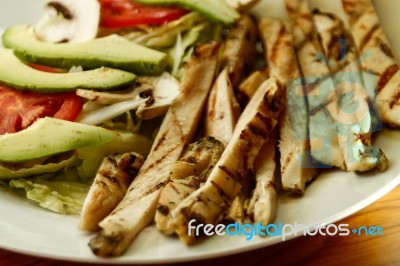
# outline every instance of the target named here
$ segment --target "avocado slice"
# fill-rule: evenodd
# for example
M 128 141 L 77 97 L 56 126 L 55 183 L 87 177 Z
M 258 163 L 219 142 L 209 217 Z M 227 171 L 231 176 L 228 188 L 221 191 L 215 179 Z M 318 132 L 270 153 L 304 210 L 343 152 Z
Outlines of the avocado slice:
M 103 67 L 96 69 L 87 71 L 72 73 L 50 73 L 37 70 L 30 67 L 19 60 L 10 49 L 4 49 L 0 48 L 0 82 L 20 90 L 27 90 L 41 92 L 62 92 L 74 90 L 78 88 L 100 90 L 109 90 L 132 84 L 136 77 L 134 74 L 124 71 Z
M 78 149 L 84 147 L 97 146 L 108 143 L 117 137 L 118 133 L 99 127 L 61 120 L 49 117 L 38 120 L 32 125 L 26 129 L 16 133 L 0 135 L 0 162 L 10 162 L 15 163 L 27 161 Z
M 142 4 L 155 5 L 172 6 L 176 6 L 189 9 L 195 11 L 216 22 L 219 22 L 228 25 L 234 23 L 241 15 L 224 0 L 138 0 L 136 1 Z
M 27 25 L 17 25 L 6 29 L 2 37 L 3 45 L 7 48 L 14 49 L 15 54 L 19 57 L 29 62 L 60 68 L 70 68 L 73 66 L 81 66 L 85 69 L 93 69 L 101 67 L 107 67 L 119 69 L 142 75 L 158 75 L 163 72 L 167 64 L 167 55 L 163 53 L 137 44 L 117 35 L 112 35 L 85 42 L 75 43 L 48 43 L 37 40 L 33 26 Z

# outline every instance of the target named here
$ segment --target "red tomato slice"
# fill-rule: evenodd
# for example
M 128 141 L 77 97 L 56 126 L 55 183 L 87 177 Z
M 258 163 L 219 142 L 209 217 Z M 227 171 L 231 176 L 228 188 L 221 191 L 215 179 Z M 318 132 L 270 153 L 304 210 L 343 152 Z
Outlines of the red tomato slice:
M 28 65 L 33 68 L 37 70 L 38 70 L 51 73 L 61 73 L 61 71 L 57 69 L 54 68 L 41 65 L 40 65 L 29 63 Z
M 185 15 L 188 11 L 184 9 L 172 7 L 158 7 L 142 5 L 130 0 L 100 0 L 101 6 L 101 26 L 106 27 L 130 27 L 138 25 L 158 25 L 175 20 Z
M 16 90 L 4 85 L 0 85 L 0 135 L 7 133 L 12 133 L 17 132 L 28 127 L 38 119 L 44 117 L 49 116 L 65 120 L 74 121 L 77 117 L 82 109 L 83 105 L 83 101 L 81 97 L 77 96 L 75 92 L 57 93 L 40 93 Z M 30 64 L 31 67 L 43 71 L 55 73 L 60 73 L 60 71 L 56 69 L 44 66 Z
M 75 92 L 59 93 L 41 93 L 21 91 L 15 90 L 6 86 L 0 85 L 0 134 L 11 133 L 17 132 L 28 127 L 38 119 L 47 116 L 65 120 L 74 121 L 82 109 L 83 101 L 81 97 L 77 96 Z

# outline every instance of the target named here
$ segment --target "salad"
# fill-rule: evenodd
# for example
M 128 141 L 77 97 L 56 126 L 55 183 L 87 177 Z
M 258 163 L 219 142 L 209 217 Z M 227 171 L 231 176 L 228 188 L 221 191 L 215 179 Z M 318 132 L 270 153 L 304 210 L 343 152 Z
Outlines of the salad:
M 109 143 L 100 143 L 78 146 L 66 152 L 61 150 L 48 152 L 43 158 L 18 158 L 10 161 L 9 156 L 1 163 L 1 180 L 12 188 L 25 188 L 29 199 L 36 201 L 43 207 L 62 214 L 80 214 L 83 202 L 92 183 L 100 163 L 107 154 L 135 151 L 145 156 L 149 151 L 155 133 L 160 124 L 160 120 L 173 100 L 180 92 L 179 80 L 183 67 L 198 40 L 210 40 L 220 38 L 222 27 L 214 32 L 205 31 L 206 27 L 214 23 L 195 13 L 182 8 L 145 6 L 129 1 L 87 1 L 83 5 L 77 1 L 48 1 L 43 18 L 34 26 L 25 26 L 35 41 L 52 44 L 62 42 L 82 44 L 81 52 L 86 53 L 86 42 L 96 38 L 123 36 L 133 42 L 126 42 L 125 53 L 119 56 L 126 59 L 126 54 L 139 48 L 156 54 L 154 67 L 160 66 L 160 70 L 136 77 L 123 77 L 129 84 L 121 84 L 121 75 L 111 79 L 118 79 L 116 90 L 111 86 L 92 91 L 95 78 L 104 84 L 107 80 L 101 72 L 99 76 L 87 77 L 88 72 L 85 66 L 80 65 L 80 59 L 65 66 L 59 63 L 68 53 L 59 53 L 60 45 L 52 45 L 57 54 L 51 59 L 46 55 L 41 59 L 34 59 L 35 63 L 28 63 L 18 75 L 27 74 L 26 81 L 31 79 L 32 70 L 36 70 L 33 75 L 42 75 L 40 82 L 47 80 L 51 83 L 32 88 L 32 84 L 9 83 L 2 80 L 0 89 L 1 101 L 6 108 L 2 110 L 2 119 L 0 123 L 0 134 L 6 138 L 8 134 L 20 132 L 28 128 L 35 122 L 46 117 L 81 123 L 106 128 L 117 134 L 115 139 Z M 84 79 L 89 81 L 89 90 L 82 87 L 83 84 L 70 84 L 79 80 L 79 73 L 85 73 Z M 26 36 L 22 36 L 27 47 L 24 59 L 29 58 L 31 42 L 27 41 Z M 50 139 L 56 136 L 54 130 L 49 128 L 47 133 Z M 15 154 L 27 154 L 22 150 L 10 151 Z M 13 54 L 4 49 L 4 58 Z M 12 45 L 3 38 L 4 46 Z M 118 46 L 111 49 L 110 54 L 118 50 Z M 58 86 L 56 79 L 62 80 L 62 86 Z M 108 43 L 99 43 L 101 50 Z M 4 139 L 4 144 L 10 147 L 8 139 Z M 145 57 L 141 57 L 139 63 L 144 63 Z M 47 76 L 46 72 L 60 74 Z M 62 141 L 67 141 L 70 136 L 66 136 Z M 144 46 L 158 50 L 145 49 Z M 133 46 L 136 42 L 142 46 Z M 7 76 L 5 68 L 2 73 Z M 37 128 L 40 132 L 45 129 Z M 162 68 L 163 74 L 159 75 Z
M 384 151 L 374 145 L 374 136 L 383 125 L 398 126 L 398 66 L 370 0 L 341 1 L 349 20 L 348 26 L 335 14 L 310 10 L 307 1 L 285 0 L 290 23 L 273 18 L 254 19 L 247 11 L 259 1 L 139 0 L 91 0 L 84 3 L 74 0 L 48 0 L 43 18 L 35 25 L 18 25 L 7 28 L 2 37 L 3 47 L 0 52 L 0 100 L 6 108 L 1 110 L 0 133 L 0 180 L 7 189 L 25 190 L 27 198 L 37 202 L 42 207 L 58 213 L 80 215 L 80 229 L 95 233 L 89 245 L 94 254 L 104 257 L 121 256 L 144 227 L 153 222 L 162 233 L 177 236 L 186 244 L 195 244 L 199 238 L 187 225 L 194 219 L 197 224 L 217 224 L 224 221 L 242 223 L 246 221 L 267 225 L 274 221 L 280 190 L 303 195 L 307 186 L 326 168 L 338 168 L 344 171 L 361 173 L 387 170 L 388 162 Z M 347 39 L 347 53 L 342 53 L 341 39 Z

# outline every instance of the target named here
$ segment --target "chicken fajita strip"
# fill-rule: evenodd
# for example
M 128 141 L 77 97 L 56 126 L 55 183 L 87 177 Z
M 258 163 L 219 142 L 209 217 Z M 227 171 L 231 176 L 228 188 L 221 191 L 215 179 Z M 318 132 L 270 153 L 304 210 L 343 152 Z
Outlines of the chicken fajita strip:
M 344 155 L 347 171 L 363 172 L 378 168 L 384 171 L 387 167 L 387 158 L 379 148 L 372 146 L 372 134 L 376 131 L 379 124 L 379 119 L 370 100 L 367 90 L 365 89 L 362 70 L 358 60 L 358 55 L 357 50 L 351 38 L 347 32 L 342 21 L 336 16 L 332 14 L 316 11 L 313 16 L 321 44 L 336 85 L 336 90 L 339 97 L 339 113 L 338 117 L 339 143 Z
M 307 0 L 285 0 L 288 13 L 293 29 L 295 47 L 306 87 L 306 96 L 308 100 L 309 108 L 309 135 L 312 158 L 322 164 L 321 167 L 337 167 L 341 169 L 346 169 L 342 151 L 339 145 L 337 123 L 337 111 L 338 101 L 335 90 L 335 85 L 328 66 L 323 56 L 323 52 L 317 36 Z
M 350 31 L 360 52 L 360 59 L 365 80 L 365 85 L 368 91 L 376 94 L 376 99 L 374 98 L 379 109 L 380 114 L 384 123 L 390 126 L 396 127 L 400 127 L 400 70 L 399 65 L 393 54 L 390 43 L 386 37 L 375 10 L 370 0 L 342 0 L 344 9 L 350 23 Z
M 256 180 L 256 185 L 249 200 L 246 212 L 251 221 L 255 223 L 260 223 L 265 226 L 273 222 L 275 218 L 277 209 L 277 199 L 275 171 L 277 166 L 275 161 L 277 138 L 277 131 L 274 131 L 267 142 L 262 147 L 254 163 L 254 169 Z
M 250 70 L 255 58 L 255 44 L 257 37 L 257 28 L 255 23 L 249 15 L 243 15 L 236 23 L 229 33 L 226 41 L 224 50 L 221 61 L 221 69 L 227 68 L 230 80 L 234 88 L 239 85 L 246 73 L 246 71 Z
M 273 18 L 263 18 L 259 23 L 259 29 L 265 52 L 270 74 L 278 77 L 282 83 L 286 83 L 287 107 L 283 110 L 279 124 L 280 144 L 279 144 L 282 185 L 283 189 L 297 193 L 304 193 L 306 184 L 316 177 L 319 173 L 319 170 L 313 168 L 310 156 L 310 144 L 308 138 L 308 107 L 307 98 L 303 96 L 303 91 L 299 87 L 300 74 L 296 57 L 292 32 L 290 26 L 286 23 L 280 20 Z
M 109 215 L 120 202 L 126 194 L 128 188 L 144 163 L 144 159 L 141 155 L 133 153 L 127 153 L 120 155 L 110 155 L 104 158 L 84 203 L 81 215 L 80 228 L 81 230 L 90 231 L 96 231 L 100 229 L 99 224 L 105 217 Z
M 187 149 L 180 159 L 173 163 L 170 175 L 170 182 L 162 189 L 155 218 L 157 229 L 166 234 L 170 235 L 174 233 L 174 228 L 170 222 L 170 214 L 180 203 L 203 185 L 206 181 L 210 173 L 220 158 L 225 148 L 224 144 L 212 137 L 207 137 L 189 145 Z

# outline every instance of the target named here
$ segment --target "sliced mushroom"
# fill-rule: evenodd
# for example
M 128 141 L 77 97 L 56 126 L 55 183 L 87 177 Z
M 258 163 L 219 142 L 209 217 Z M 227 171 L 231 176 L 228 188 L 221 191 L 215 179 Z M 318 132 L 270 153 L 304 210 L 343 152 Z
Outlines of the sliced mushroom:
M 69 42 L 81 42 L 93 39 L 96 37 L 98 31 L 100 19 L 100 3 L 96 0 L 87 0 L 83 1 L 77 0 L 48 0 L 45 7 L 45 14 L 44 16 L 35 27 L 37 38 L 43 41 L 52 43 Z
M 138 78 L 138 82 L 142 85 L 147 84 L 153 89 L 149 91 L 152 94 L 148 96 L 152 99 L 145 104 L 140 106 L 135 114 L 144 119 L 151 119 L 157 117 L 166 113 L 173 100 L 180 94 L 180 84 L 178 80 L 169 73 L 166 72 L 159 77 L 142 77 Z
M 160 76 L 154 77 L 146 76 L 138 77 L 137 82 L 135 87 L 120 91 L 110 92 L 102 92 L 80 89 L 77 90 L 77 95 L 95 103 L 103 105 L 111 105 L 126 101 L 130 101 L 138 98 L 149 99 L 137 108 L 137 115 L 141 118 L 146 120 L 148 119 L 152 119 L 165 114 L 172 102 L 180 93 L 180 84 L 178 80 L 169 73 L 166 72 Z

